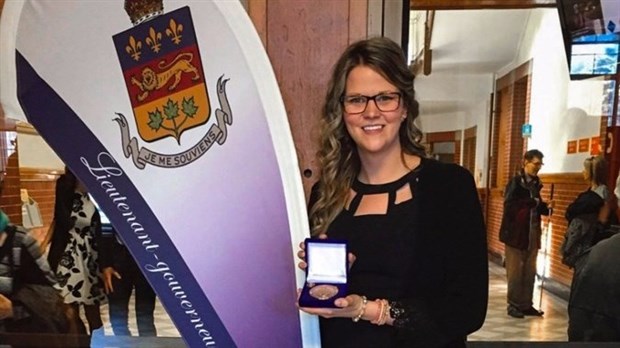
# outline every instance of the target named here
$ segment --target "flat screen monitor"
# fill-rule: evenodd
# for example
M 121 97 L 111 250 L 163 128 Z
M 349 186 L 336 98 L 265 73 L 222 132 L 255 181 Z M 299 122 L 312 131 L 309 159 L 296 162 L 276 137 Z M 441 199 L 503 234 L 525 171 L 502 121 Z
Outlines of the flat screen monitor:
M 611 75 L 616 74 L 618 65 L 619 47 L 619 42 L 595 42 L 593 43 L 573 43 L 571 48 L 570 65 L 570 75 Z
M 585 79 L 596 76 L 608 76 L 616 74 L 618 70 L 620 43 L 620 0 L 557 0 L 558 11 L 560 18 L 570 77 L 573 80 Z

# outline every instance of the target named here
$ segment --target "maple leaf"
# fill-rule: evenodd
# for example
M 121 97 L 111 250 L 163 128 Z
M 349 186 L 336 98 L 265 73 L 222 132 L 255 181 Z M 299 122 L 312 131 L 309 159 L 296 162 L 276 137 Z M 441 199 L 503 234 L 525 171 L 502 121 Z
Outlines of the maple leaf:
M 196 113 L 198 108 L 195 104 L 193 96 L 188 99 L 183 98 L 182 105 L 182 110 L 187 116 L 188 117 L 192 118 Z
M 161 113 L 158 108 L 157 110 L 156 108 L 155 112 L 149 112 L 148 114 L 150 121 L 148 122 L 148 126 L 152 129 L 156 131 L 161 127 L 163 120 Z
M 167 119 L 171 120 L 178 117 L 179 115 L 179 110 L 178 103 L 174 102 L 170 99 L 169 98 L 164 108 L 164 113 Z

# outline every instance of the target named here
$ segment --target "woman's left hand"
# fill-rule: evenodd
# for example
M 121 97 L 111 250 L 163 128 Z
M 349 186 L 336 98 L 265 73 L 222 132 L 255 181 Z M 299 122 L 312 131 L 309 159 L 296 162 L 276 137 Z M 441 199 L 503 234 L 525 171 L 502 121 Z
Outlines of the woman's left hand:
M 301 307 L 299 309 L 307 313 L 320 316 L 326 318 L 333 318 L 337 317 L 348 318 L 355 318 L 361 313 L 363 305 L 363 300 L 361 296 L 356 294 L 352 294 L 343 298 L 339 298 L 334 301 L 336 308 L 323 308 Z
M 297 255 L 300 260 L 298 263 L 298 267 L 303 271 L 305 271 L 307 267 L 307 265 L 305 261 L 305 243 L 301 242 L 299 245 L 300 250 L 297 253 Z M 356 256 L 352 253 L 348 253 L 347 257 L 348 261 L 348 266 L 350 270 L 352 266 L 356 259 Z M 321 234 L 317 237 L 320 239 L 326 239 L 329 237 L 325 234 Z
M 300 242 L 299 246 L 300 250 L 297 253 L 297 255 L 300 260 L 298 264 L 298 266 L 301 270 L 305 271 L 307 267 L 307 265 L 305 261 L 305 244 L 304 242 Z M 317 237 L 320 239 L 326 239 L 328 238 L 326 234 L 321 234 Z

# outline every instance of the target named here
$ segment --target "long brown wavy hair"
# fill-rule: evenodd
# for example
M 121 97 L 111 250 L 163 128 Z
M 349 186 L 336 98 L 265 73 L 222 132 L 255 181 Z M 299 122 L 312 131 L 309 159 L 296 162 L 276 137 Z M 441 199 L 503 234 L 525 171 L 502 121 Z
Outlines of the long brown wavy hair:
M 329 83 L 320 123 L 320 149 L 317 155 L 321 171 L 318 187 L 318 198 L 314 203 L 309 212 L 312 236 L 326 232 L 327 228 L 344 207 L 352 184 L 359 172 L 361 165 L 356 145 L 347 131 L 343 118 L 343 110 L 341 99 L 345 92 L 347 76 L 354 68 L 361 65 L 372 68 L 398 89 L 407 112 L 405 121 L 400 124 L 399 137 L 404 159 L 404 154 L 426 157 L 425 149 L 421 144 L 422 132 L 414 123 L 419 113 L 419 106 L 414 93 L 414 75 L 408 68 L 403 50 L 393 41 L 387 38 L 377 37 L 355 42 L 347 48 L 336 63 Z
M 607 162 L 603 156 L 599 155 L 590 157 L 584 160 L 584 169 L 588 172 L 590 179 L 589 183 L 598 186 L 607 184 Z

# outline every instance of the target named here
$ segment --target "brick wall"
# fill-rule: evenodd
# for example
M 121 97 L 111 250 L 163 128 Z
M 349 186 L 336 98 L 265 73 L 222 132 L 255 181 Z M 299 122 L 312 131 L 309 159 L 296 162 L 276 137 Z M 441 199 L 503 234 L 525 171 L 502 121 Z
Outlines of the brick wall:
M 474 175 L 476 180 L 480 179 L 476 176 L 475 170 L 476 164 L 476 141 L 477 127 L 475 126 L 464 130 L 463 135 L 464 135 L 463 146 L 463 158 L 462 165 L 469 170 L 472 175 Z
M 17 129 L 14 124 L 3 118 L 2 123 L 4 130 L 0 130 L 0 171 L 5 172 L 3 192 L 0 201 L 0 207 L 7 213 L 12 224 L 22 225 L 22 210 L 21 189 L 27 190 L 29 196 L 33 198 L 37 203 L 40 209 L 43 226 L 38 228 L 30 229 L 33 236 L 41 241 L 49 228 L 53 217 L 55 194 L 55 182 L 59 174 L 51 170 L 31 168 L 20 168 L 18 155 L 19 149 L 15 146 L 11 140 L 14 140 L 17 134 Z
M 461 154 L 462 150 L 461 143 L 460 141 L 455 141 L 455 149 L 453 163 L 459 164 L 462 165 L 461 160 Z
M 489 151 L 491 155 L 489 159 L 489 171 L 488 186 L 492 188 L 498 186 L 498 153 L 497 151 L 499 143 L 499 134 L 500 126 L 496 116 L 499 114 L 499 106 L 496 106 L 495 108 L 492 125 L 492 134 L 490 143 L 490 147 Z M 500 94 L 496 93 L 499 99 Z
M 521 136 L 521 126 L 529 119 L 530 87 L 531 63 L 527 62 L 503 76 L 496 81 L 497 89 L 496 93 L 497 97 L 493 123 L 494 132 L 493 133 L 491 169 L 492 174 L 490 179 L 491 187 L 503 189 L 508 179 L 522 166 L 522 155 L 526 148 L 527 144 Z
M 511 96 L 509 98 L 509 109 L 504 113 L 507 117 L 508 131 L 507 135 L 509 140 L 504 151 L 504 158 L 509 160 L 504 162 L 504 167 L 501 171 L 502 175 L 502 183 L 506 183 L 522 165 L 522 156 L 525 149 L 525 143 L 521 133 L 522 126 L 525 122 L 527 95 L 527 82 L 528 78 L 524 77 L 515 83 L 513 87 Z
M 486 216 L 487 226 L 487 237 L 489 252 L 493 255 L 503 257 L 504 253 L 504 244 L 499 241 L 499 233 L 503 209 L 503 189 L 491 189 L 488 196 L 488 200 L 486 204 L 487 209 L 486 210 L 487 218 Z

